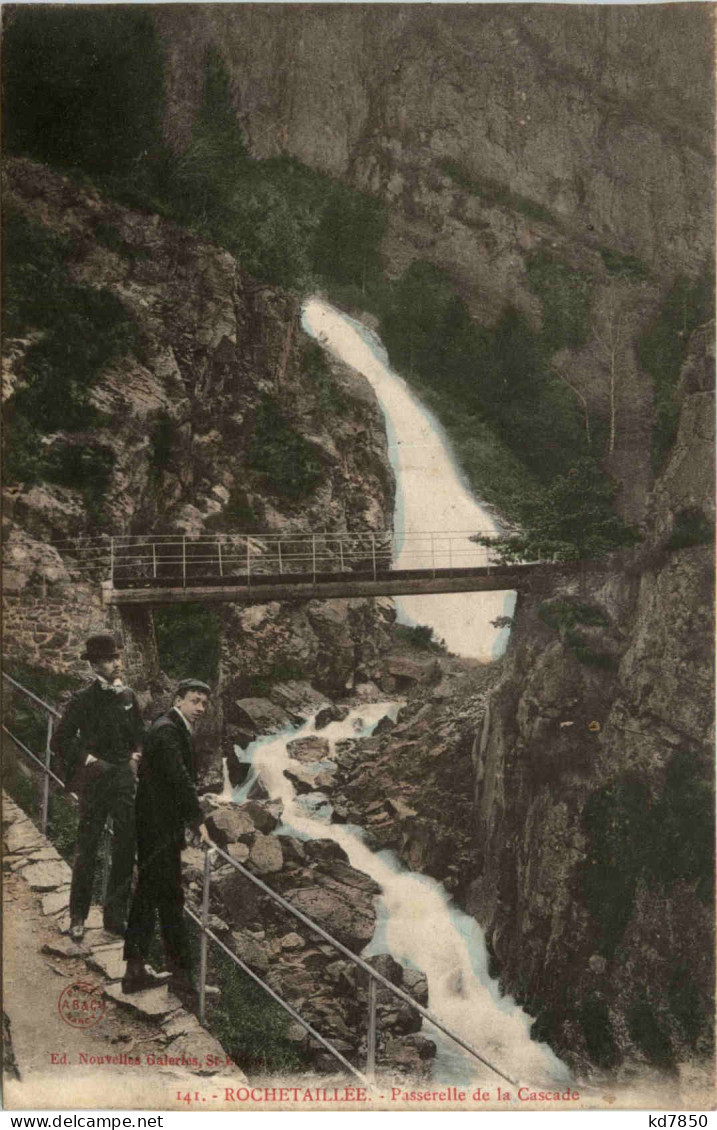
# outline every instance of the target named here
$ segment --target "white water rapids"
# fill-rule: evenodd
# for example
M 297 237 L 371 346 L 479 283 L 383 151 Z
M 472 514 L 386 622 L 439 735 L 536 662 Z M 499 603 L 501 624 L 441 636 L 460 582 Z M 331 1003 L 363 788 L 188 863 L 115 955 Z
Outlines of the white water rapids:
M 373 852 L 364 841 L 362 829 L 350 825 L 330 824 L 331 808 L 325 796 L 315 793 L 299 797 L 283 771 L 312 768 L 290 758 L 286 746 L 290 740 L 316 732 L 311 718 L 300 729 L 259 739 L 241 756 L 253 766 L 245 783 L 234 798 L 243 802 L 258 777 L 271 797 L 283 803 L 282 823 L 277 832 L 313 839 L 332 839 L 344 849 L 352 866 L 373 878 L 383 889 L 377 905 L 378 921 L 374 937 L 362 955 L 388 952 L 398 961 L 423 971 L 428 978 L 429 1008 L 443 1023 L 509 1076 L 531 1084 L 557 1084 L 569 1080 L 569 1072 L 546 1045 L 531 1041 L 529 1033 L 532 1020 L 510 997 L 501 997 L 497 983 L 488 976 L 488 958 L 482 931 L 474 920 L 453 906 L 439 883 L 423 875 L 406 871 L 390 852 Z M 496 1076 L 424 1020 L 423 1032 L 438 1045 L 432 1076 L 437 1083 L 496 1083 Z M 395 717 L 401 703 L 366 703 L 352 709 L 345 721 L 332 723 L 320 731 L 330 742 L 332 756 L 336 741 L 370 735 L 377 722 L 388 713 Z M 331 761 L 317 763 L 326 768 Z
M 451 452 L 449 441 L 435 417 L 420 403 L 400 376 L 391 370 L 385 349 L 378 338 L 365 326 L 316 297 L 303 305 L 302 327 L 336 357 L 364 375 L 374 389 L 386 420 L 389 454 L 396 481 L 394 527 L 398 535 L 409 535 L 402 546 L 399 540 L 396 566 L 410 568 L 415 562 L 416 535 L 433 534 L 437 566 L 485 564 L 487 551 L 469 540 L 473 532 L 496 533 L 497 524 L 467 489 Z M 420 595 L 395 598 L 399 621 L 409 624 L 429 624 L 455 654 L 487 660 L 498 658 L 507 646 L 508 631 L 493 627 L 491 621 L 501 615 L 512 616 L 515 603 L 514 592 L 487 592 L 474 594 Z M 448 545 L 440 534 L 461 533 L 466 536 Z M 431 543 L 425 540 L 427 555 Z
M 286 750 L 289 740 L 315 732 L 312 718 L 299 729 L 258 739 L 240 758 L 251 763 L 248 779 L 233 799 L 243 802 L 258 777 L 271 798 L 283 804 L 281 832 L 306 838 L 331 838 L 344 849 L 352 866 L 373 878 L 381 887 L 376 932 L 364 955 L 389 952 L 395 960 L 423 971 L 427 975 L 430 1010 L 448 1027 L 509 1076 L 534 1084 L 556 1084 L 569 1080 L 569 1072 L 547 1046 L 530 1041 L 531 1018 L 508 997 L 501 997 L 497 983 L 488 976 L 488 959 L 483 933 L 474 920 L 454 907 L 438 881 L 406 871 L 391 852 L 372 852 L 360 827 L 331 823 L 331 805 L 321 792 L 298 797 L 284 769 L 318 770 L 332 762 L 308 766 L 292 760 Z M 441 427 L 389 366 L 381 341 L 365 327 L 320 300 L 312 299 L 303 306 L 303 327 L 334 355 L 364 375 L 373 387 L 386 419 L 390 456 L 396 479 L 395 529 L 406 534 L 464 532 L 460 564 L 485 563 L 485 550 L 469 540 L 470 533 L 496 531 L 496 524 L 465 487 Z M 490 625 L 495 616 L 513 614 L 515 593 L 492 593 L 402 597 L 396 602 L 402 622 L 429 624 L 453 652 L 487 661 L 503 653 L 508 632 Z M 439 1083 L 496 1083 L 495 1075 L 425 1021 L 424 1031 L 438 1046 L 432 1077 Z M 333 748 L 342 739 L 369 735 L 385 713 L 395 716 L 401 704 L 385 702 L 355 706 L 343 722 L 331 724 L 321 731 Z M 399 539 L 396 565 L 410 566 Z

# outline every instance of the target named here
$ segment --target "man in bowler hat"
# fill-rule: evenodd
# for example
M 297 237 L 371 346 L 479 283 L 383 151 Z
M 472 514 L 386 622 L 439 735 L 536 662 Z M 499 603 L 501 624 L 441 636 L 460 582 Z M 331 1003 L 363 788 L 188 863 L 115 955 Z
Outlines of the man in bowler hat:
M 107 816 L 113 817 L 112 858 L 103 916 L 105 929 L 123 937 L 130 891 L 134 858 L 134 803 L 144 728 L 136 695 L 121 680 L 122 661 L 116 640 L 110 633 L 98 633 L 88 637 L 82 657 L 91 664 L 95 677 L 92 683 L 72 698 L 54 733 L 52 748 L 63 760 L 66 786 L 78 792 L 80 804 L 79 825 L 70 896 L 70 936 L 75 942 L 82 939 L 91 902 L 98 849 Z
M 160 983 L 163 977 L 154 973 L 146 963 L 158 910 L 167 964 L 171 973 L 170 987 L 188 1004 L 194 1005 L 197 998 L 188 933 L 183 911 L 184 900 L 182 887 L 181 852 L 185 842 L 185 827 L 198 831 L 204 842 L 210 843 L 196 789 L 197 778 L 192 734 L 194 725 L 205 712 L 211 692 L 208 684 L 196 679 L 184 679 L 177 685 L 173 707 L 153 723 L 147 736 L 140 768 L 136 810 L 138 857 L 138 881 L 130 911 L 125 938 L 124 956 L 128 966 L 121 985 L 124 993 L 133 993 Z

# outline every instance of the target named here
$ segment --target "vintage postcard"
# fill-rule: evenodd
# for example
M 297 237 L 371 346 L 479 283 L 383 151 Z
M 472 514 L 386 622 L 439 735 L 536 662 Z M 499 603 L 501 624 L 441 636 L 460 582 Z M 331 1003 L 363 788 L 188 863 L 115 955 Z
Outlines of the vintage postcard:
M 10 1110 L 97 1110 L 164 1111 L 676 1111 L 703 1127 L 714 1104 L 714 7 L 710 4 L 7 4 L 3 10 L 3 400 L 4 404 L 3 967 L 4 1106 Z

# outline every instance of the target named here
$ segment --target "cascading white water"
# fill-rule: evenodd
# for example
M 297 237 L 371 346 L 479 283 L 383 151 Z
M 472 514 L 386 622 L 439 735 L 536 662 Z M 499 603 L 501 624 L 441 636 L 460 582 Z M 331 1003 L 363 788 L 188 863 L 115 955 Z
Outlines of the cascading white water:
M 298 730 L 258 739 L 241 758 L 252 763 L 246 783 L 234 793 L 237 801 L 245 800 L 258 777 L 270 796 L 283 804 L 282 825 L 276 831 L 302 837 L 332 839 L 344 849 L 352 866 L 371 877 L 381 886 L 376 933 L 365 954 L 390 952 L 396 960 L 424 971 L 428 979 L 429 1008 L 449 1027 L 510 1076 L 534 1083 L 560 1083 L 569 1079 L 569 1072 L 547 1046 L 530 1041 L 531 1019 L 508 997 L 501 997 L 497 983 L 489 978 L 484 935 L 474 920 L 454 907 L 439 882 L 405 870 L 391 852 L 372 852 L 360 827 L 331 823 L 331 805 L 320 792 L 298 797 L 284 770 L 312 770 L 290 758 L 286 745 L 291 739 L 315 732 L 312 718 Z M 484 563 L 486 552 L 468 539 L 471 532 L 496 530 L 496 524 L 465 487 L 440 425 L 412 394 L 403 379 L 390 370 L 386 353 L 377 337 L 365 327 L 316 298 L 304 304 L 303 327 L 337 357 L 363 374 L 374 388 L 386 419 L 390 456 L 396 479 L 395 529 L 406 534 L 464 532 L 460 564 Z M 514 592 L 403 597 L 396 601 L 399 617 L 405 623 L 429 624 L 456 654 L 488 660 L 501 655 L 509 633 L 490 624 L 496 616 L 513 614 Z M 494 1082 L 491 1073 L 424 1021 L 425 1033 L 438 1044 L 433 1077 L 443 1083 Z M 396 714 L 400 703 L 367 703 L 353 709 L 344 721 L 331 724 L 320 732 L 332 743 L 350 737 L 367 736 L 386 713 Z M 399 543 L 396 565 L 409 564 Z
M 489 978 L 484 935 L 475 921 L 452 906 L 440 884 L 426 876 L 406 871 L 390 852 L 374 852 L 366 845 L 361 828 L 329 823 L 331 810 L 327 801 L 317 805 L 317 794 L 297 797 L 293 786 L 284 774 L 284 769 L 307 769 L 288 755 L 288 741 L 315 732 L 312 718 L 296 731 L 260 739 L 245 754 L 253 764 L 248 780 L 236 798 L 242 801 L 258 777 L 271 797 L 283 803 L 282 826 L 276 831 L 307 838 L 330 838 L 345 850 L 352 866 L 373 878 L 381 887 L 376 933 L 364 954 L 390 952 L 396 960 L 422 970 L 428 978 L 429 1008 L 451 1029 L 509 1075 L 530 1083 L 558 1083 L 570 1079 L 568 1071 L 547 1046 L 530 1041 L 531 1018 L 509 997 L 501 997 L 497 984 Z M 433 1077 L 444 1083 L 489 1081 L 492 1074 L 424 1021 L 425 1034 L 437 1042 L 438 1050 Z M 321 731 L 333 747 L 342 739 L 369 735 L 381 717 L 389 713 L 395 716 L 400 703 L 368 703 L 352 709 L 344 721 L 332 723 Z
M 435 418 L 410 391 L 404 380 L 390 369 L 387 354 L 378 338 L 366 327 L 319 299 L 311 299 L 303 306 L 302 326 L 335 356 L 363 374 L 374 389 L 386 419 L 390 458 L 396 478 L 395 530 L 407 534 L 466 533 L 466 537 L 451 547 L 453 565 L 485 564 L 485 550 L 469 540 L 471 532 L 497 532 L 496 523 L 465 486 L 451 452 L 448 439 Z M 406 596 L 395 599 L 399 620 L 409 624 L 429 624 L 455 654 L 487 660 L 498 658 L 507 646 L 508 632 L 490 624 L 498 616 L 512 616 L 515 603 L 514 592 L 490 592 L 486 593 Z M 449 566 L 448 552 L 437 539 L 438 566 Z M 400 546 L 396 565 L 409 567 L 412 563 Z

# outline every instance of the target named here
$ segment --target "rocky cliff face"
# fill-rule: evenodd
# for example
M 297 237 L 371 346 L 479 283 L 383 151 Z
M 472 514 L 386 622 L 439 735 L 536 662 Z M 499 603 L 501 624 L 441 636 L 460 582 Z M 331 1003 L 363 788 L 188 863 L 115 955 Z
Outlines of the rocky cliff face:
M 94 411 L 100 424 L 90 430 L 44 435 L 43 450 L 51 454 L 91 444 L 106 454 L 110 469 L 103 494 L 89 512 L 84 484 L 6 482 L 6 639 L 8 659 L 75 671 L 81 638 L 108 622 L 99 602 L 100 569 L 96 576 L 73 555 L 60 555 L 51 543 L 93 535 L 156 532 L 195 535 L 226 530 L 379 529 L 391 524 L 393 490 L 382 415 L 368 386 L 348 369 L 319 362 L 300 326 L 297 300 L 246 277 L 230 254 L 155 216 L 133 212 L 28 161 L 15 159 L 6 165 L 6 207 L 46 232 L 60 234 L 72 242 L 67 268 L 71 282 L 116 298 L 136 330 L 137 348 L 107 365 L 87 393 L 87 413 Z M 359 660 L 380 642 L 385 613 L 364 602 L 353 602 L 349 614 L 338 601 L 322 609 L 294 612 L 275 606 L 271 620 L 293 623 L 292 658 L 304 660 L 305 676 L 331 669 L 334 656 L 344 685 Z M 6 341 L 5 388 L 9 406 L 24 383 L 23 360 L 37 335 L 30 326 L 26 338 Z M 242 611 L 227 611 L 226 679 L 232 679 L 232 659 L 256 633 Z M 283 659 L 277 641 L 264 637 L 259 675 Z M 341 626 L 334 632 L 325 627 L 331 617 Z
M 539 1017 L 535 1029 L 574 1064 L 614 1068 L 625 1060 L 662 1067 L 710 1049 L 713 1013 L 713 682 L 712 619 L 713 331 L 708 326 L 695 335 L 681 381 L 681 423 L 674 451 L 651 499 L 652 536 L 627 569 L 524 599 L 519 606 L 505 677 L 490 699 L 487 717 L 474 745 L 479 871 L 468 901 L 492 943 L 505 987 Z
M 634 254 L 662 273 L 694 273 L 711 255 L 712 13 L 704 8 L 564 8 L 540 6 L 317 5 L 277 10 L 255 3 L 235 10 L 212 4 L 157 9 L 155 17 L 166 49 L 169 94 L 166 130 L 178 148 L 188 141 L 201 94 L 203 60 L 208 45 L 218 49 L 231 75 L 234 105 L 257 157 L 286 154 L 381 197 L 390 207 L 390 222 L 384 252 L 393 273 L 420 257 L 445 268 L 481 315 L 508 300 L 529 305 L 524 266 L 525 253 L 539 244 L 579 247 L 588 253 L 603 245 Z

